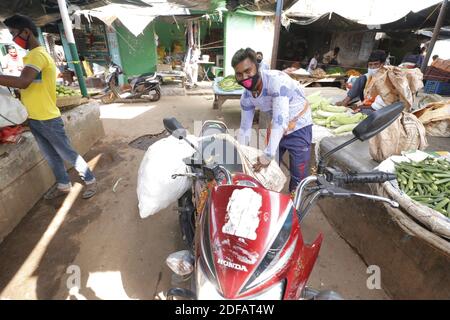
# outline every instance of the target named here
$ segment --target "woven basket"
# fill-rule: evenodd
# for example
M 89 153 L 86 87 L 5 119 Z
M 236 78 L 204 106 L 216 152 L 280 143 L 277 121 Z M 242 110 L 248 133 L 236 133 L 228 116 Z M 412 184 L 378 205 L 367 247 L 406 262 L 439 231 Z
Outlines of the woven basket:
M 82 97 L 81 95 L 79 96 L 73 96 L 57 97 L 56 104 L 58 108 L 75 105 L 79 105 L 81 101 Z

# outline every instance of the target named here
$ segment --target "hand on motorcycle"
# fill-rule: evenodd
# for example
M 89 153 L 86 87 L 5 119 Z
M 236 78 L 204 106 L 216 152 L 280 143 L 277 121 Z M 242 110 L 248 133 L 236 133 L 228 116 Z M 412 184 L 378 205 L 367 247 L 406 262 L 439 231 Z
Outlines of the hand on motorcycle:
M 268 167 L 271 161 L 271 159 L 264 155 L 262 155 L 257 158 L 257 162 L 253 165 L 253 169 L 255 172 L 259 172 L 260 171 L 264 168 Z

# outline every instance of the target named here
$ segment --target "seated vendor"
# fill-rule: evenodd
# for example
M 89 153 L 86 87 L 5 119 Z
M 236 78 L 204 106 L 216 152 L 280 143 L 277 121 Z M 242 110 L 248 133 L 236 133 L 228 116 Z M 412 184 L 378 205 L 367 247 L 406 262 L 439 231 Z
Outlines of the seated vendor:
M 425 47 L 421 48 L 420 47 L 416 47 L 413 52 L 408 54 L 404 57 L 400 66 L 406 67 L 409 68 L 420 68 L 422 65 L 424 58 L 424 56 L 426 49 Z
M 378 103 L 373 104 L 377 101 L 372 101 L 369 99 L 365 100 L 364 92 L 366 88 L 372 79 L 372 78 L 377 72 L 385 63 L 386 59 L 386 53 L 382 50 L 375 50 L 370 54 L 368 61 L 368 73 L 361 76 L 355 81 L 353 82 L 352 87 L 348 92 L 346 97 L 341 101 L 336 103 L 336 105 L 344 106 L 348 106 L 361 100 L 362 104 L 357 106 L 361 111 L 361 112 L 368 113 L 375 110 L 380 108 Z
M 316 51 L 313 58 L 310 61 L 308 67 L 308 72 L 311 73 L 318 67 L 318 62 L 320 57 L 320 53 L 317 51 Z
M 339 51 L 340 53 L 340 49 L 339 47 L 335 47 L 334 49 L 324 54 L 323 59 L 323 64 L 327 65 L 328 66 L 334 66 L 339 65 L 338 59 Z

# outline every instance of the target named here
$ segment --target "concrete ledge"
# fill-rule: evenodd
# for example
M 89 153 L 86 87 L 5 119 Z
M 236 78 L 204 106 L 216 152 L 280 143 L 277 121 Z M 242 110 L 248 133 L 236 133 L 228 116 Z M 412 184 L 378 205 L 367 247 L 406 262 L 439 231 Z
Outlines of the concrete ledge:
M 36 141 L 30 132 L 25 132 L 24 141 L 19 145 L 1 145 L 0 155 L 5 151 L 7 155 L 0 159 L 0 242 L 6 237 L 49 188 L 55 183 L 53 174 L 39 150 Z M 64 113 L 62 117 L 65 123 L 66 131 L 75 149 L 82 155 L 86 153 L 94 143 L 105 135 L 100 117 L 99 105 L 95 102 L 91 102 Z

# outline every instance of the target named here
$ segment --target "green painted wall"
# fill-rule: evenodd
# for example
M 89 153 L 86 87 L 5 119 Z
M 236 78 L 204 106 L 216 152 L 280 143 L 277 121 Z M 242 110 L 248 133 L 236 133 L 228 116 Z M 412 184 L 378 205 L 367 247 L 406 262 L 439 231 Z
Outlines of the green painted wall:
M 136 76 L 145 73 L 156 71 L 157 58 L 155 41 L 154 36 L 154 23 L 152 23 L 145 28 L 143 33 L 136 37 L 128 31 L 128 29 L 119 23 L 115 23 L 115 27 L 116 31 L 123 71 L 126 77 Z
M 175 22 L 171 23 L 166 22 L 162 21 L 155 21 L 154 24 L 155 31 L 158 36 L 160 45 L 167 49 L 169 49 L 171 53 L 173 49 L 172 45 L 174 41 L 178 41 L 182 46 L 185 51 L 185 27 L 182 23 L 178 23 L 178 27 Z
M 210 2 L 210 6 L 209 10 L 212 11 L 213 11 L 219 8 L 225 8 L 226 2 L 227 1 L 221 0 L 211 0 Z

